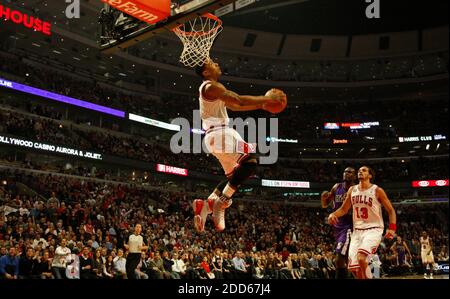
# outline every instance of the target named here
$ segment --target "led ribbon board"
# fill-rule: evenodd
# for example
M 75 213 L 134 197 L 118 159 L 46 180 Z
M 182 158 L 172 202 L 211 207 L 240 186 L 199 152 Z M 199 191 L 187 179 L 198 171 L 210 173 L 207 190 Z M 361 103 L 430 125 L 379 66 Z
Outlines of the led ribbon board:
M 0 87 L 4 87 L 8 88 L 25 93 L 38 96 L 45 98 L 80 107 L 88 109 L 119 117 L 124 119 L 126 112 L 103 106 L 80 100 L 48 91 L 32 87 L 0 78 Z
M 417 188 L 439 187 L 445 187 L 449 186 L 449 180 L 423 180 L 421 181 L 413 181 L 412 183 L 412 187 Z
M 263 178 L 262 182 L 262 186 L 269 187 L 289 188 L 306 188 L 306 189 L 310 188 L 310 182 L 294 181 L 282 181 L 268 180 L 264 180 Z
M 187 169 L 179 168 L 171 166 L 161 164 L 157 164 L 156 168 L 157 172 L 172 174 L 182 176 L 188 176 L 188 171 Z
M 0 135 L 0 144 L 6 144 L 26 148 L 42 150 L 43 151 L 57 153 L 85 158 L 97 160 L 103 160 L 102 154 L 96 153 L 68 147 L 55 145 L 18 138 L 14 138 L 12 137 Z

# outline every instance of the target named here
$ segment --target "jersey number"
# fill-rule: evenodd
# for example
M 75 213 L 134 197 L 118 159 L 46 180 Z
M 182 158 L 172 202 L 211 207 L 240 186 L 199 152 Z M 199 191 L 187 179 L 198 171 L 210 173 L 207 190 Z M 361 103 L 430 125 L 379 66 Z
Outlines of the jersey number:
M 360 208 L 356 207 L 355 210 L 356 210 L 356 214 L 357 218 L 366 219 L 368 218 L 368 209 L 363 207 L 364 208 Z

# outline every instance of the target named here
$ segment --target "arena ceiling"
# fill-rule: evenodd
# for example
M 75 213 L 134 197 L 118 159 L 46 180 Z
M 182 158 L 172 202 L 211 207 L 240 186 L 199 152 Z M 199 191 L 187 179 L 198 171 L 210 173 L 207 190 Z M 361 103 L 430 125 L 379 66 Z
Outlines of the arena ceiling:
M 367 19 L 365 12 L 368 5 L 365 0 L 260 0 L 255 4 L 224 17 L 224 24 L 239 27 L 270 32 L 289 34 L 345 35 L 367 34 L 415 30 L 440 26 L 448 24 L 449 1 L 435 0 L 419 1 L 397 0 L 380 0 L 380 19 Z
M 367 5 L 366 0 L 256 0 L 257 2 L 244 8 L 222 17 L 225 25 L 263 31 L 290 34 L 348 35 L 415 30 L 440 26 L 448 24 L 449 1 L 437 0 L 418 1 L 398 0 L 392 1 L 380 0 L 381 19 L 367 19 L 365 12 Z M 64 1 L 38 0 L 17 1 L 13 0 L 12 4 L 34 13 L 46 20 L 52 20 L 56 24 L 70 31 L 84 36 L 93 40 L 97 38 L 98 25 L 97 20 L 99 11 L 104 6 L 100 0 L 81 0 L 81 19 L 67 19 L 64 13 L 67 5 Z
M 415 2 L 400 0 L 391 1 L 381 0 L 383 21 L 367 21 L 364 16 L 355 17 L 354 11 L 359 11 L 365 7 L 365 0 L 261 0 L 256 3 L 224 17 L 224 23 L 236 26 L 245 27 L 268 31 L 284 30 L 287 24 L 296 24 L 290 27 L 300 33 L 338 34 L 340 32 L 358 33 L 363 32 L 369 33 L 417 29 L 448 24 L 448 1 L 438 0 L 430 0 L 419 6 Z M 34 0 L 20 1 L 12 0 L 8 5 L 22 8 L 26 12 L 30 12 L 45 20 L 50 20 L 59 28 L 58 32 L 51 37 L 45 37 L 14 24 L 1 22 L 0 39 L 10 41 L 18 52 L 22 49 L 29 53 L 60 63 L 91 71 L 110 81 L 115 81 L 123 79 L 132 82 L 138 82 L 166 76 L 172 80 L 173 72 L 155 73 L 160 71 L 138 63 L 134 63 L 115 55 L 109 56 L 101 55 L 95 42 L 98 28 L 97 17 L 102 5 L 101 0 L 81 0 L 81 19 L 67 19 L 64 13 L 67 4 L 63 1 L 45 0 Z M 81 43 L 70 38 L 70 31 L 85 38 L 86 43 Z M 146 43 L 141 43 L 137 46 L 145 50 Z M 410 6 L 402 11 L 401 3 Z M 359 26 L 355 25 L 366 20 L 367 24 Z M 394 18 L 395 12 L 399 12 L 398 19 Z M 405 88 L 410 91 L 417 88 Z M 177 84 L 182 85 L 179 78 Z M 430 88 L 434 84 L 426 84 Z M 355 18 L 348 18 L 349 14 Z M 400 3 L 394 5 L 390 2 Z M 192 84 L 186 80 L 187 85 Z M 403 87 L 395 89 L 400 91 Z M 439 87 L 443 84 L 440 80 Z M 401 93 L 407 92 L 403 89 Z

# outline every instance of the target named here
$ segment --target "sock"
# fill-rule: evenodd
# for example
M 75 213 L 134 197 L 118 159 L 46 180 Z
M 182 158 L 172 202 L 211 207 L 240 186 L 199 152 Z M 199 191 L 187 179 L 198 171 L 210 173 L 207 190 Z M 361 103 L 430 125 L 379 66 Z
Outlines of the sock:
M 220 197 L 221 196 L 221 192 L 215 192 L 218 190 L 216 190 L 208 196 L 208 199 L 216 199 Z
M 223 181 L 219 183 L 213 192 L 208 198 L 216 198 L 216 196 L 219 197 L 222 195 L 222 191 L 228 183 L 228 180 L 223 180 Z
M 230 183 L 228 183 L 223 190 L 222 195 L 223 195 L 229 199 L 234 195 L 237 190 L 237 189 L 231 186 Z

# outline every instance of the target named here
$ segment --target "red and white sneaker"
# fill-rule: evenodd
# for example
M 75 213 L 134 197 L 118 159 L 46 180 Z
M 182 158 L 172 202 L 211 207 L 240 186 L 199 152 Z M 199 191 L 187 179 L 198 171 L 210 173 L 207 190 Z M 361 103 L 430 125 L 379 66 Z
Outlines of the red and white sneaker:
M 204 200 L 198 199 L 197 199 L 193 201 L 194 218 L 194 226 L 197 232 L 203 232 L 204 230 L 206 221 L 208 214 L 212 213 L 213 199 Z
M 225 209 L 229 208 L 230 207 L 232 203 L 232 199 L 227 199 L 223 196 L 219 198 L 214 200 L 213 208 L 212 211 L 213 221 L 215 225 L 217 231 L 223 231 L 225 228 Z

